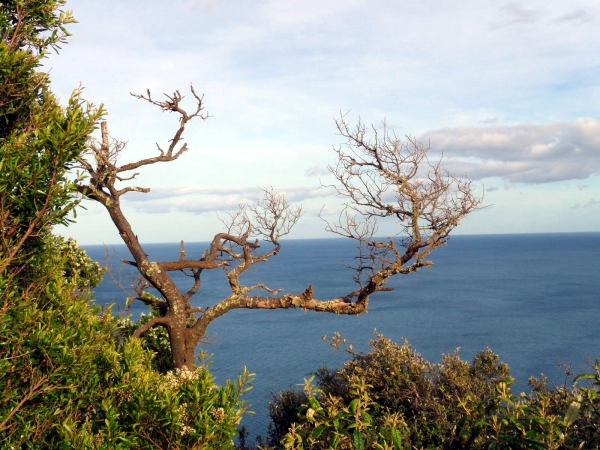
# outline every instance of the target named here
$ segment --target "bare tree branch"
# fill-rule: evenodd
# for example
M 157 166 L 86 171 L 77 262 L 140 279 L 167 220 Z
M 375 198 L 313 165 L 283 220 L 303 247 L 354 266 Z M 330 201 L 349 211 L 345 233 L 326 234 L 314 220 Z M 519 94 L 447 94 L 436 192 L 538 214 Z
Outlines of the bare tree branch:
M 416 260 L 414 269 L 432 264 L 424 260 L 435 248 L 445 244 L 451 232 L 458 224 L 460 220 L 478 207 L 482 201 L 474 193 L 470 180 L 453 176 L 441 166 L 441 160 L 433 164 L 428 159 L 429 148 L 407 135 L 405 142 L 388 132 L 384 121 L 382 136 L 373 128 L 374 139 L 368 140 L 365 126 L 360 122 L 352 129 L 343 115 L 336 122 L 339 133 L 347 140 L 344 146 L 334 149 L 338 156 L 337 164 L 328 168 L 338 182 L 333 187 L 340 197 L 347 199 L 342 212 L 337 222 L 327 222 L 327 229 L 334 233 L 355 239 L 359 242 L 360 253 L 355 268 L 355 280 L 360 285 L 366 272 L 368 277 L 383 276 L 388 268 L 397 273 L 404 273 L 404 270 L 395 271 L 412 259 Z M 377 219 L 390 218 L 397 223 L 398 235 L 402 236 L 404 250 L 401 255 L 393 239 L 386 243 L 373 239 L 377 229 Z
M 133 333 L 132 338 L 136 338 L 140 336 L 147 331 L 153 327 L 159 325 L 163 325 L 167 326 L 169 323 L 168 317 L 154 317 L 147 322 L 142 325 Z
M 470 180 L 456 177 L 445 170 L 439 161 L 431 163 L 428 158 L 429 147 L 409 137 L 404 141 L 389 133 L 384 123 L 383 132 L 372 129 L 373 138 L 369 140 L 366 127 L 360 122 L 352 128 L 342 115 L 336 122 L 339 133 L 346 139 L 345 144 L 336 149 L 337 163 L 329 168 L 337 182 L 332 186 L 345 203 L 337 221 L 326 222 L 327 231 L 357 240 L 358 252 L 353 265 L 356 289 L 329 301 L 316 298 L 311 285 L 302 293 L 285 293 L 261 283 L 245 286 L 240 279 L 247 270 L 276 256 L 282 249 L 281 238 L 289 234 L 302 215 L 302 208 L 290 205 L 283 194 L 276 193 L 272 187 L 264 188 L 262 198 L 253 203 L 241 203 L 237 209 L 220 218 L 225 230 L 216 234 L 202 255 L 188 256 L 182 241 L 177 259 L 168 261 L 150 261 L 121 208 L 120 197 L 132 191 L 145 193 L 150 189 L 133 186 L 116 187 L 117 183 L 133 180 L 137 174 L 127 175 L 123 173 L 148 165 L 176 160 L 187 150 L 183 135 L 188 122 L 197 117 L 205 121 L 209 116 L 204 110 L 203 99 L 191 87 L 195 107 L 188 113 L 183 107 L 183 96 L 178 90 L 161 101 L 152 97 L 150 90 L 143 95 L 132 95 L 178 117 L 179 123 L 166 150 L 157 144 L 159 155 L 121 165 L 117 161 L 126 144 L 110 138 L 106 124 L 102 122 L 100 142 L 90 141 L 90 153 L 95 161 L 81 160 L 80 165 L 90 176 L 88 181 L 77 186 L 80 192 L 104 205 L 133 257 L 133 261 L 122 261 L 139 269 L 143 281 L 132 287 L 136 295 L 131 297 L 159 310 L 159 315 L 140 327 L 134 334 L 136 338 L 154 326 L 165 326 L 169 333 L 172 356 L 176 367 L 194 365 L 196 346 L 205 339 L 207 328 L 212 321 L 234 309 L 278 309 L 299 308 L 312 311 L 354 315 L 366 312 L 371 294 L 393 289 L 385 284 L 395 274 L 408 274 L 433 264 L 425 259 L 436 248 L 446 243 L 451 232 L 463 218 L 476 209 L 482 200 L 475 195 Z M 209 308 L 192 307 L 190 300 L 202 286 L 202 272 L 222 268 L 232 293 Z M 397 237 L 383 239 L 375 238 L 380 220 L 392 220 L 396 223 Z M 191 279 L 191 286 L 183 293 L 169 274 L 178 270 Z M 149 288 L 155 288 L 161 295 L 157 298 L 145 291 Z M 250 295 L 259 288 L 270 295 Z

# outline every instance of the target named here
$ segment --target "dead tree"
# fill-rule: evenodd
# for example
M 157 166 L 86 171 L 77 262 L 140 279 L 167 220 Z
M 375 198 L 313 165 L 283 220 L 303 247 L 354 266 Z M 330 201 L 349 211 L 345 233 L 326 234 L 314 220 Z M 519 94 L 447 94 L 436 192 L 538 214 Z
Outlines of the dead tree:
M 385 132 L 371 141 L 365 140 L 365 128 L 360 124 L 352 131 L 343 117 L 336 122 L 340 133 L 348 140 L 346 146 L 337 149 L 338 164 L 330 169 L 337 180 L 336 191 L 348 201 L 338 223 L 327 223 L 329 231 L 358 240 L 360 251 L 355 269 L 358 286 L 356 290 L 331 300 L 317 300 L 310 284 L 303 293 L 282 293 L 263 284 L 247 286 L 240 281 L 240 276 L 253 265 L 267 260 L 281 250 L 280 238 L 288 234 L 302 214 L 301 208 L 289 205 L 283 195 L 278 195 L 270 188 L 264 190 L 264 198 L 252 206 L 242 205 L 224 221 L 225 230 L 214 237 L 203 254 L 196 259 L 187 257 L 183 242 L 179 259 L 171 261 L 150 261 L 121 208 L 120 197 L 130 191 L 149 192 L 148 188 L 129 186 L 119 188 L 115 184 L 134 179 L 138 173 L 130 173 L 144 166 L 177 159 L 188 149 L 181 137 L 189 121 L 195 118 L 206 120 L 209 116 L 204 110 L 203 97 L 196 94 L 192 86 L 191 91 L 196 103 L 196 109 L 190 114 L 181 105 L 183 97 L 177 90 L 173 95 L 165 95 L 166 101 L 153 100 L 149 91 L 137 97 L 179 117 L 179 126 L 166 149 L 158 147 L 158 155 L 119 166 L 118 157 L 124 145 L 110 139 L 105 121 L 101 125 L 101 142 L 89 144 L 93 159 L 81 159 L 80 164 L 89 174 L 87 181 L 78 185 L 79 192 L 104 206 L 133 257 L 133 261 L 122 261 L 138 268 L 143 281 L 135 288 L 135 299 L 155 307 L 161 314 L 137 329 L 133 336 L 138 337 L 153 326 L 164 326 L 168 331 L 174 367 L 194 366 L 195 349 L 205 334 L 209 323 L 233 309 L 266 309 L 293 308 L 342 314 L 359 314 L 367 311 L 369 296 L 375 292 L 392 290 L 385 285 L 389 277 L 399 273 L 406 274 L 432 264 L 424 259 L 435 248 L 444 244 L 461 219 L 477 208 L 481 200 L 474 194 L 470 181 L 456 178 L 445 171 L 439 163 L 430 165 L 427 160 L 427 149 L 413 139 L 405 143 Z M 227 297 L 204 309 L 192 306 L 190 299 L 200 289 L 203 270 L 222 269 L 228 280 L 231 292 Z M 376 240 L 376 218 L 393 217 L 399 222 L 401 239 Z M 181 291 L 169 275 L 177 270 L 191 277 L 192 285 L 186 292 Z M 160 293 L 160 298 L 149 295 L 145 290 L 152 287 Z M 261 240 L 269 245 L 270 250 L 260 251 Z M 419 173 L 426 164 L 430 170 L 424 174 Z M 258 289 L 268 293 L 259 296 Z

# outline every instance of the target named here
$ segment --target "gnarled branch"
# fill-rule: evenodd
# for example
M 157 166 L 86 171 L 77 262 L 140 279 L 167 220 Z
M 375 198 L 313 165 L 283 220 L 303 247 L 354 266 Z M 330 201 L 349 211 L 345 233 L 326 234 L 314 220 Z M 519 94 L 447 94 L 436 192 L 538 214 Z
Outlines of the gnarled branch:
M 346 139 L 345 145 L 336 149 L 337 163 L 329 168 L 337 182 L 333 187 L 339 196 L 345 199 L 345 205 L 336 222 L 327 222 L 327 231 L 357 240 L 359 252 L 354 262 L 356 289 L 335 299 L 323 300 L 316 298 L 311 285 L 301 294 L 283 293 L 262 283 L 246 286 L 239 279 L 248 269 L 277 255 L 281 249 L 281 238 L 289 234 L 302 215 L 302 208 L 290 205 L 283 194 L 277 194 L 272 187 L 264 189 L 262 198 L 253 203 L 241 203 L 237 209 L 221 219 L 226 230 L 215 235 L 208 247 L 199 257 L 188 256 L 182 241 L 178 257 L 169 261 L 150 261 L 121 208 L 119 198 L 130 191 L 149 192 L 147 188 L 128 186 L 117 188 L 115 184 L 134 179 L 138 173 L 127 176 L 122 173 L 147 165 L 175 160 L 188 149 L 182 141 L 187 122 L 197 117 L 205 121 L 210 116 L 204 112 L 203 98 L 190 88 L 196 105 L 189 113 L 182 107 L 183 95 L 177 90 L 163 101 L 155 100 L 149 91 L 144 95 L 132 95 L 179 117 L 179 125 L 165 150 L 157 144 L 159 155 L 122 165 L 117 165 L 117 158 L 126 144 L 111 139 L 103 122 L 101 143 L 91 142 L 89 147 L 95 161 L 83 160 L 79 164 L 91 175 L 87 184 L 81 183 L 78 190 L 106 207 L 134 260 L 124 262 L 136 267 L 145 281 L 135 289 L 138 300 L 159 309 L 159 315 L 140 327 L 133 335 L 138 337 L 153 326 L 167 326 L 175 367 L 193 365 L 195 347 L 203 338 L 210 322 L 234 309 L 277 309 L 300 308 L 311 311 L 353 315 L 365 313 L 372 293 L 393 290 L 385 283 L 394 275 L 411 273 L 433 264 L 425 259 L 436 248 L 445 243 L 460 220 L 477 208 L 481 201 L 474 193 L 470 180 L 456 177 L 445 170 L 439 161 L 431 163 L 428 158 L 429 147 L 409 137 L 404 141 L 389 133 L 385 125 L 382 133 L 373 127 L 374 138 L 368 139 L 366 127 L 361 122 L 352 128 L 342 115 L 336 122 L 339 133 Z M 205 270 L 223 269 L 232 293 L 209 308 L 192 307 L 190 300 L 202 285 L 201 275 Z M 395 220 L 399 237 L 383 239 L 376 238 L 378 220 Z M 174 271 L 180 271 L 192 279 L 192 284 L 184 294 L 169 275 Z M 151 297 L 144 291 L 148 288 L 157 288 L 161 298 Z M 272 295 L 249 295 L 259 288 Z M 269 248 L 262 250 L 262 242 Z

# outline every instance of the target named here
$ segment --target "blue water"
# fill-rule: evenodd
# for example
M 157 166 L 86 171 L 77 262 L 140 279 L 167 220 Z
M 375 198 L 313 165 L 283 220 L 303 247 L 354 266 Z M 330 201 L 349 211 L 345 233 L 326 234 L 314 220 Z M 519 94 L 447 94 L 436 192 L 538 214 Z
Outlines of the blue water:
M 447 245 L 433 252 L 430 258 L 436 264 L 415 274 L 399 275 L 389 283 L 396 290 L 372 295 L 368 314 L 353 317 L 293 310 L 236 310 L 218 319 L 209 327 L 208 333 L 216 336 L 216 344 L 200 346 L 214 355 L 211 369 L 219 382 L 236 376 L 244 366 L 256 374 L 253 390 L 246 395 L 256 413 L 242 421 L 253 435 L 266 432 L 269 393 L 301 383 L 308 373 L 321 366 L 339 367 L 349 355 L 332 349 L 321 337 L 337 331 L 353 343 L 355 348 L 366 352 L 374 329 L 395 341 L 405 338 L 427 359 L 438 362 L 441 355 L 460 347 L 461 356 L 470 361 L 478 350 L 490 347 L 511 367 L 511 374 L 517 378 L 516 392 L 527 390 L 527 380 L 530 375 L 546 374 L 551 382 L 562 384 L 565 374 L 556 364 L 571 362 L 575 373 L 588 369 L 590 361 L 600 356 L 600 233 L 567 233 L 561 234 L 454 236 Z M 283 288 L 285 292 L 301 292 L 311 283 L 318 299 L 331 299 L 353 291 L 352 272 L 342 265 L 351 263 L 356 248 L 350 239 L 286 240 L 280 255 L 244 274 L 244 283 L 263 282 L 272 288 Z M 193 305 L 209 306 L 228 294 L 226 278 L 220 270 L 204 275 L 202 289 L 193 299 Z M 96 302 L 122 304 L 125 294 L 107 277 L 95 291 Z M 178 259 L 179 244 L 149 244 L 144 247 L 153 260 Z M 117 255 L 110 264 L 122 267 L 122 285 L 129 286 L 133 270 L 117 263 L 120 257 L 128 257 L 125 246 L 114 246 Z M 188 257 L 200 257 L 207 243 L 185 244 Z M 100 246 L 86 246 L 89 255 L 100 262 L 105 250 Z M 176 273 L 177 283 L 183 288 L 190 279 Z M 134 305 L 131 310 L 135 319 L 144 309 L 143 305 Z

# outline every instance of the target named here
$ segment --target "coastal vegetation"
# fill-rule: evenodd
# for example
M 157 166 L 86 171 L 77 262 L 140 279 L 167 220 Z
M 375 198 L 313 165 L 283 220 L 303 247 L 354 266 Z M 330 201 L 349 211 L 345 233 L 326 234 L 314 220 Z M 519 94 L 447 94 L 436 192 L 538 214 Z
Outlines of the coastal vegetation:
M 192 369 L 160 372 L 153 369 L 154 353 L 143 348 L 139 340 L 117 338 L 121 333 L 121 322 L 107 309 L 103 311 L 93 303 L 90 291 L 102 278 L 104 269 L 88 258 L 73 240 L 65 240 L 52 234 L 52 226 L 70 222 L 68 215 L 77 206 L 76 183 L 70 169 L 87 148 L 87 142 L 104 110 L 83 102 L 81 89 L 76 89 L 64 107 L 52 93 L 48 75 L 38 69 L 49 51 L 63 44 L 68 33 L 65 27 L 73 21 L 72 14 L 58 10 L 65 2 L 50 0 L 11 0 L 0 3 L 0 187 L 0 441 L 3 449 L 41 448 L 231 448 L 236 428 L 246 407 L 239 397 L 249 386 L 250 374 L 243 372 L 238 380 L 217 386 L 204 363 Z
M 353 352 L 351 345 L 346 350 L 351 357 L 340 370 L 320 368 L 305 382 L 302 390 L 289 389 L 272 395 L 270 406 L 271 419 L 267 439 L 259 439 L 262 448 L 311 449 L 589 449 L 600 447 L 600 400 L 597 393 L 600 382 L 599 361 L 595 362 L 591 372 L 575 376 L 567 372 L 564 385 L 549 387 L 545 377 L 529 379 L 530 392 L 515 394 L 510 390 L 514 381 L 507 366 L 489 348 L 479 352 L 470 363 L 461 359 L 457 351 L 442 356 L 441 362 L 436 364 L 426 360 L 407 342 L 398 345 L 380 334 L 371 343 L 371 351 L 365 354 Z M 331 341 L 336 348 L 346 341 L 335 334 Z
M 247 404 L 241 398 L 250 387 L 252 375 L 244 369 L 238 379 L 216 385 L 204 353 L 197 357 L 196 348 L 211 321 L 234 309 L 292 308 L 346 314 L 366 313 L 371 293 L 392 290 L 385 284 L 391 276 L 411 273 L 432 265 L 428 254 L 445 243 L 458 223 L 481 204 L 469 180 L 453 177 L 437 162 L 429 164 L 426 147 L 414 140 L 402 141 L 385 131 L 369 140 L 365 125 L 350 126 L 342 116 L 336 123 L 347 143 L 336 150 L 338 162 L 331 170 L 337 181 L 336 190 L 347 202 L 339 222 L 326 224 L 331 232 L 356 240 L 359 250 L 354 273 L 357 289 L 330 300 L 317 300 L 310 284 L 303 293 L 282 294 L 264 285 L 244 286 L 239 279 L 246 270 L 280 252 L 281 240 L 301 217 L 301 209 L 289 205 L 284 197 L 267 188 L 261 201 L 232 212 L 203 255 L 188 259 L 182 242 L 178 261 L 150 261 L 121 208 L 120 197 L 131 191 L 146 192 L 147 188 L 116 185 L 136 178 L 132 170 L 181 157 L 188 147 L 180 141 L 190 119 L 208 119 L 201 96 L 191 89 L 194 107 L 191 113 L 182 108 L 183 96 L 177 91 L 159 102 L 148 93 L 136 97 L 178 117 L 179 123 L 169 144 L 155 156 L 124 164 L 118 160 L 124 144 L 109 137 L 103 108 L 84 101 L 82 89 L 77 87 L 64 106 L 52 93 L 48 74 L 40 70 L 43 58 L 66 43 L 68 25 L 75 21 L 62 0 L 7 0 L 0 3 L 0 387 L 0 438 L 3 448 L 90 448 L 231 449 Z M 347 348 L 350 359 L 340 370 L 318 369 L 301 391 L 289 390 L 273 395 L 269 435 L 257 444 L 263 448 L 313 449 L 526 448 L 597 448 L 600 444 L 599 365 L 562 386 L 548 388 L 545 379 L 530 379 L 531 393 L 514 395 L 509 370 L 489 349 L 478 353 L 471 364 L 460 359 L 457 352 L 444 356 L 438 365 L 424 360 L 408 343 L 396 344 L 378 335 L 365 355 Z M 104 205 L 128 248 L 141 277 L 128 300 L 144 302 L 151 310 L 137 323 L 94 305 L 92 291 L 105 273 L 73 240 L 53 235 L 53 226 L 71 223 L 82 195 Z M 223 269 L 232 293 L 209 308 L 192 307 L 190 299 L 200 289 L 202 272 Z M 396 220 L 402 240 L 376 240 L 376 219 Z M 189 276 L 192 286 L 183 293 L 168 274 L 178 270 Z M 344 346 L 344 339 L 334 334 L 333 345 Z M 253 295 L 259 288 L 271 295 Z M 261 241 L 270 248 L 261 253 Z M 242 439 L 237 448 L 249 448 Z M 92 136 L 100 127 L 100 140 Z M 160 296 L 147 292 L 152 286 Z M 76 174 L 79 167 L 88 178 Z

